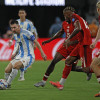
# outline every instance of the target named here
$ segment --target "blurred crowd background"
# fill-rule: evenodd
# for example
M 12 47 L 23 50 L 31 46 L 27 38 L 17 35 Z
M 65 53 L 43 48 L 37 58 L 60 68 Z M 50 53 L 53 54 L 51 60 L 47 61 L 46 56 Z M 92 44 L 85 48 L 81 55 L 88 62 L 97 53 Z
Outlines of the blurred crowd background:
M 27 17 L 26 18 L 30 19 L 34 24 L 37 30 L 37 31 L 39 38 L 42 38 L 51 37 L 62 27 L 62 23 L 64 20 L 63 14 L 63 10 L 67 5 L 71 5 L 75 7 L 76 11 L 76 13 L 83 17 L 87 22 L 88 22 L 92 37 L 95 38 L 98 28 L 98 16 L 96 10 L 96 4 L 98 0 L 63 0 L 65 1 L 65 5 L 63 6 L 53 6 L 55 5 L 47 6 L 35 6 L 37 5 L 31 6 L 29 4 L 29 6 L 7 5 L 9 6 L 5 5 L 5 0 L 0 0 L 0 38 L 10 38 L 10 37 L 12 33 L 10 30 L 9 25 L 9 21 L 12 19 L 18 19 L 18 10 L 21 9 L 25 9 L 27 13 Z M 61 37 L 63 38 L 66 36 L 64 35 Z M 41 1 L 42 3 L 42 0 L 38 0 Z M 23 1 L 25 0 L 21 0 Z

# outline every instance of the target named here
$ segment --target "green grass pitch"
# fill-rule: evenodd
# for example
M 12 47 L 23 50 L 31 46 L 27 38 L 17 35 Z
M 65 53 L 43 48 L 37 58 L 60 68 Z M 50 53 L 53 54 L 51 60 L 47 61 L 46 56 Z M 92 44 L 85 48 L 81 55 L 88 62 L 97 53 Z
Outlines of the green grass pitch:
M 13 81 L 12 84 L 12 88 L 8 90 L 0 90 L 0 100 L 100 100 L 100 97 L 96 98 L 95 99 L 94 94 L 98 93 L 100 90 L 100 85 L 98 83 L 94 74 L 92 75 L 92 79 L 90 81 L 86 81 L 86 74 L 81 72 L 71 72 L 64 86 L 64 88 L 63 90 L 59 90 L 51 85 L 49 82 L 50 81 L 59 81 L 62 75 L 62 71 L 64 67 L 64 61 L 62 61 L 57 64 L 56 65 L 54 72 L 51 74 L 47 82 L 45 87 L 41 87 L 37 88 L 32 85 L 39 81 L 43 79 L 42 78 L 47 68 L 51 61 L 35 61 L 35 62 L 32 66 L 32 68 L 29 68 L 26 74 L 25 75 L 25 81 L 21 82 L 18 81 L 19 73 L 17 76 Z M 5 68 L 9 62 L 0 62 L 0 79 L 4 78 L 4 70 Z M 80 66 L 80 63 L 79 64 Z

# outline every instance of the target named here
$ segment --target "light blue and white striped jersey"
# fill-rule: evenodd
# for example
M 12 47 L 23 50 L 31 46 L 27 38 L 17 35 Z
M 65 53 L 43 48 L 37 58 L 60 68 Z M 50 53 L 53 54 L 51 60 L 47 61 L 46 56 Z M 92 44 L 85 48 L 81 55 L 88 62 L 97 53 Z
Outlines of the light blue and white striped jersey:
M 33 41 L 35 40 L 35 36 L 29 31 L 22 29 L 21 30 L 21 31 L 19 35 L 15 34 L 14 33 L 14 38 L 17 43 L 15 43 L 15 47 L 18 48 L 15 50 L 18 50 L 18 54 L 16 55 L 15 59 L 20 59 L 26 57 L 30 57 L 35 58 L 33 44 L 34 44 Z
M 17 19 L 17 20 L 19 24 L 22 29 L 25 29 L 32 32 L 33 34 L 33 32 L 36 33 L 37 36 L 37 32 L 35 27 L 31 21 L 27 19 L 23 22 L 22 23 L 20 19 Z

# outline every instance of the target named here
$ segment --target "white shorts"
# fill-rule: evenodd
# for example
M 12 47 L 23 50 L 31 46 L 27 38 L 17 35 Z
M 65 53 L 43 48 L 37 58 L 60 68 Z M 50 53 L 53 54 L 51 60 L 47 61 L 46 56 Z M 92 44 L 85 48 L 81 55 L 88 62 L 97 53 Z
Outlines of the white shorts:
M 21 68 L 22 71 L 26 70 L 28 67 L 34 63 L 35 59 L 31 57 L 23 57 L 25 58 L 17 59 L 13 59 L 11 62 L 11 63 L 14 67 L 15 63 L 18 63 L 16 62 L 21 61 L 23 64 L 24 68 Z

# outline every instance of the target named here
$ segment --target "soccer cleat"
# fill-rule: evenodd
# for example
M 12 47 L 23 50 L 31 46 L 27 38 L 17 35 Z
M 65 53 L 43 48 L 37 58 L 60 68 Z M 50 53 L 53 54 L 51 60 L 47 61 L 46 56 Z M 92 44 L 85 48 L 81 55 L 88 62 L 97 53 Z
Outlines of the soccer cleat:
M 44 87 L 45 85 L 46 84 L 42 81 L 39 82 L 33 85 L 36 87 L 41 87 L 39 86 Z
M 11 88 L 11 84 L 8 84 L 7 89 Z
M 87 81 L 89 81 L 91 79 L 92 75 L 92 73 L 87 73 Z
M 59 90 L 63 90 L 64 86 L 62 85 L 58 82 L 56 82 L 50 81 L 51 85 L 59 89 Z
M 26 70 L 23 72 L 26 73 L 28 71 Z
M 19 77 L 18 81 L 24 81 L 25 79 L 23 77 Z
M 95 94 L 95 97 L 100 97 L 100 92 L 97 94 Z

